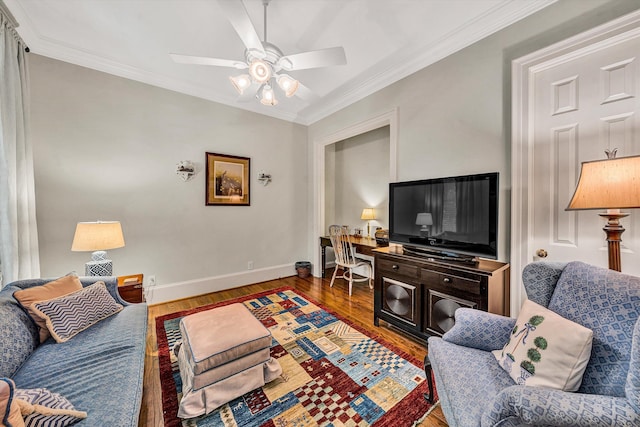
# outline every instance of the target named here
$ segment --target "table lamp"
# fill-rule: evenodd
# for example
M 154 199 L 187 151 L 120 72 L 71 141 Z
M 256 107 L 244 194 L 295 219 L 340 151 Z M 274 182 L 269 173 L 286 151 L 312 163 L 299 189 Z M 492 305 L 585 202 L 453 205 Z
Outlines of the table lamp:
M 620 213 L 621 208 L 640 208 L 640 156 L 616 158 L 614 150 L 610 159 L 587 162 L 583 162 L 579 180 L 574 194 L 566 210 L 608 209 L 606 213 L 598 214 L 609 221 L 604 228 L 608 245 L 608 257 L 609 269 L 621 271 L 620 247 L 621 235 L 625 229 L 620 223 L 620 219 L 626 217 L 628 213 Z
M 85 264 L 85 275 L 90 276 L 112 276 L 112 261 L 107 256 L 106 250 L 120 248 L 125 246 L 123 234 L 120 222 L 116 221 L 98 221 L 96 222 L 79 222 L 77 225 L 71 249 L 73 251 L 92 251 L 92 260 Z
M 367 220 L 367 236 L 369 239 L 370 235 L 370 220 L 375 220 L 375 213 L 373 208 L 364 208 L 361 215 L 361 220 Z
M 421 225 L 420 232 L 420 237 L 428 237 L 429 233 L 429 226 L 433 225 L 432 213 L 418 213 L 416 217 L 416 225 Z

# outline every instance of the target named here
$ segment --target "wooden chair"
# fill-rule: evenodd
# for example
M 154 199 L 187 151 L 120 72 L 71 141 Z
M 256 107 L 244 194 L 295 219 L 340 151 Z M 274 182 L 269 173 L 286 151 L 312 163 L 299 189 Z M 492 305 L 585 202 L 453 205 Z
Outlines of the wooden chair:
M 332 288 L 336 278 L 342 278 L 348 281 L 349 285 L 349 295 L 352 296 L 352 282 L 357 282 L 368 281 L 370 289 L 373 289 L 371 277 L 372 273 L 371 265 L 367 262 L 357 259 L 355 255 L 346 227 L 338 225 L 333 225 L 329 227 L 331 243 L 335 254 L 335 260 L 336 264 L 330 285 Z M 352 269 L 362 266 L 366 266 L 368 270 L 368 275 L 364 278 L 354 278 Z M 343 273 L 340 277 L 337 274 L 339 268 L 343 268 Z

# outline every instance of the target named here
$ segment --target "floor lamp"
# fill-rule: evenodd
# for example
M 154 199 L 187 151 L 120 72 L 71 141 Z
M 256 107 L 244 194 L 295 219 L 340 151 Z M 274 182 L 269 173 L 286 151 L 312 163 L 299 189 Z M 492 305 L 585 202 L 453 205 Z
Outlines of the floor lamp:
M 583 162 L 579 180 L 574 194 L 566 210 L 584 210 L 607 209 L 606 213 L 598 214 L 609 221 L 604 228 L 608 245 L 608 255 L 609 269 L 621 271 L 620 245 L 621 236 L 625 229 L 620 223 L 620 219 L 626 217 L 628 213 L 621 213 L 620 209 L 640 208 L 640 155 L 631 157 L 613 158 L 597 161 Z

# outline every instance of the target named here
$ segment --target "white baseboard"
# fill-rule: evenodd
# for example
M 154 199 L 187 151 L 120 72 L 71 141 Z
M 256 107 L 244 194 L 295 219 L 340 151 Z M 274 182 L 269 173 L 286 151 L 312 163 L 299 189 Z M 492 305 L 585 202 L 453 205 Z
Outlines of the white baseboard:
M 276 266 L 260 269 L 250 270 L 245 272 L 235 273 L 161 285 L 145 288 L 146 300 L 148 304 L 154 304 L 191 297 L 204 294 L 238 287 L 250 284 L 262 282 L 295 275 L 294 263 L 285 265 Z

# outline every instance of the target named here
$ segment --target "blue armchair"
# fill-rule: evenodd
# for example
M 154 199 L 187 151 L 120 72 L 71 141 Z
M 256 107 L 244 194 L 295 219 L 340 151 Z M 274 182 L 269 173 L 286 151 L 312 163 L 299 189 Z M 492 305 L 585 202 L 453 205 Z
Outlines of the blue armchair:
M 445 417 L 451 427 L 483 426 L 640 426 L 640 303 L 640 278 L 579 262 L 565 264 L 543 263 L 529 264 L 523 271 L 523 283 L 529 299 L 593 331 L 593 348 L 579 390 L 575 393 L 545 388 L 516 385 L 512 379 L 499 365 L 491 351 L 502 348 L 507 341 L 516 320 L 476 310 L 461 308 L 455 312 L 455 326 L 442 337 L 430 337 L 428 341 L 428 359 L 425 364 L 428 371 L 433 369 L 437 390 Z

